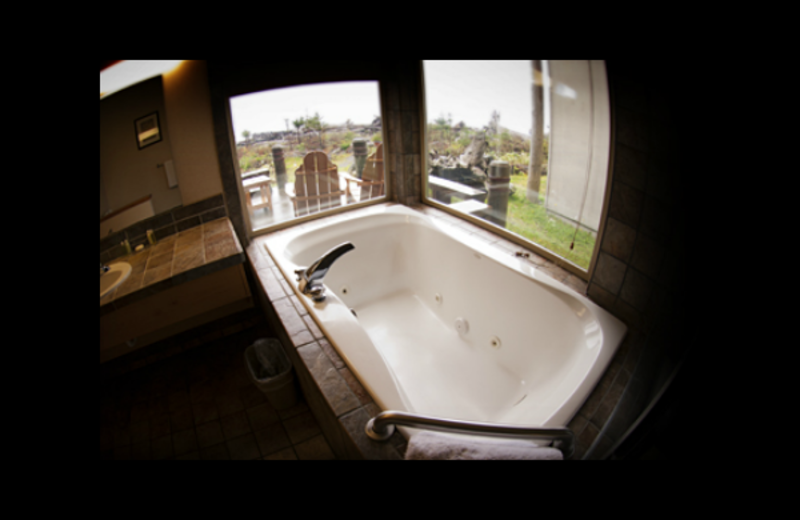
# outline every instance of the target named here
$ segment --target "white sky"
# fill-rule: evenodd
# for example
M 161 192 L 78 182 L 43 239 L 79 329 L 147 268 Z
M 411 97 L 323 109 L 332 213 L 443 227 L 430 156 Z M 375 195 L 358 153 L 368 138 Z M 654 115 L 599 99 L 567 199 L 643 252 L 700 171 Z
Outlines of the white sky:
M 499 125 L 529 136 L 532 122 L 532 68 L 530 60 L 507 61 L 425 61 L 424 66 L 427 118 L 429 122 L 443 115 L 452 114 L 453 125 L 463 120 L 468 126 L 479 128 L 489 124 L 493 109 L 500 113 Z M 549 95 L 545 87 L 545 132 L 549 133 Z
M 318 111 L 322 119 L 328 125 L 342 125 L 349 118 L 354 124 L 362 125 L 371 123 L 375 117 L 380 115 L 379 89 L 377 81 L 361 81 L 357 82 L 341 82 L 290 87 L 259 92 L 230 98 L 231 112 L 235 138 L 242 139 L 242 131 L 247 130 L 252 134 L 262 132 L 287 130 L 285 119 L 288 119 L 289 129 L 294 130 L 292 121 L 300 117 L 312 116 Z
M 451 113 L 453 125 L 463 120 L 469 127 L 480 128 L 489 123 L 492 111 L 497 110 L 500 114 L 500 125 L 520 133 L 529 135 L 531 125 L 532 81 L 531 61 L 527 60 L 513 61 L 424 61 L 426 107 L 428 122 Z M 380 114 L 379 90 L 377 81 L 331 83 L 282 88 L 232 97 L 230 102 L 235 138 L 240 140 L 245 129 L 252 133 L 287 130 L 286 119 L 290 130 L 294 130 L 292 120 L 319 112 L 324 122 L 330 125 L 341 125 L 349 118 L 354 124 L 367 124 Z M 549 133 L 549 94 L 545 78 L 545 133 Z M 546 63 L 543 75 L 547 78 Z

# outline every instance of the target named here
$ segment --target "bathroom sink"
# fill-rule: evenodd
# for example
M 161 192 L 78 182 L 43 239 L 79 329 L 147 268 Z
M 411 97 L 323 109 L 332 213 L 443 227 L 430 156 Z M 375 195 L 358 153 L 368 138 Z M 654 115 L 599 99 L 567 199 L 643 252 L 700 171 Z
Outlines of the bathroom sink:
M 106 295 L 112 290 L 125 281 L 129 276 L 131 272 L 131 264 L 124 262 L 119 262 L 109 266 L 109 271 L 108 271 L 100 276 L 100 299 Z

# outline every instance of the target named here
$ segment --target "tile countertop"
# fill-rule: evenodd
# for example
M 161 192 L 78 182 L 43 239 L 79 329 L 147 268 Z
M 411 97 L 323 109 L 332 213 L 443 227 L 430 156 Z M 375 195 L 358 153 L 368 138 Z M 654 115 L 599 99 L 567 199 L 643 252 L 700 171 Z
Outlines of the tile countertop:
M 160 240 L 154 245 L 147 247 L 142 251 L 114 259 L 108 265 L 120 262 L 127 262 L 133 267 L 129 278 L 100 300 L 100 314 L 103 315 L 157 293 L 217 271 L 245 262 L 245 254 L 230 221 L 226 216 L 183 231 Z

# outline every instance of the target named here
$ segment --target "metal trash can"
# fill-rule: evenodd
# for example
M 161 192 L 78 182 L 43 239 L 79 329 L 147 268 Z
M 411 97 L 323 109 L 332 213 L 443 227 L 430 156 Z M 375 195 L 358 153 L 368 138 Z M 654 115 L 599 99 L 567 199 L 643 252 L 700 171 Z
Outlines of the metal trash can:
M 297 401 L 297 396 L 292 369 L 292 364 L 279 341 L 273 338 L 268 338 L 257 340 L 245 350 L 244 355 L 248 373 L 255 384 L 266 396 L 271 405 L 277 410 L 289 408 L 295 405 Z

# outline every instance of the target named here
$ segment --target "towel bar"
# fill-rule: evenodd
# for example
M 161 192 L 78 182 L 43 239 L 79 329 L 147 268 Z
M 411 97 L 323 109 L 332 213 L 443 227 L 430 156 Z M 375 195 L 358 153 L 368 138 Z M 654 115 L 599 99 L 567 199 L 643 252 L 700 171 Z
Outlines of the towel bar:
M 422 415 L 396 411 L 384 411 L 368 421 L 366 428 L 366 434 L 372 439 L 378 441 L 387 441 L 395 431 L 394 425 L 400 425 L 438 431 L 478 434 L 497 437 L 528 437 L 536 439 L 554 439 L 553 446 L 562 452 L 565 460 L 572 456 L 574 448 L 574 434 L 569 428 L 542 428 L 500 424 L 485 423 L 439 418 Z

